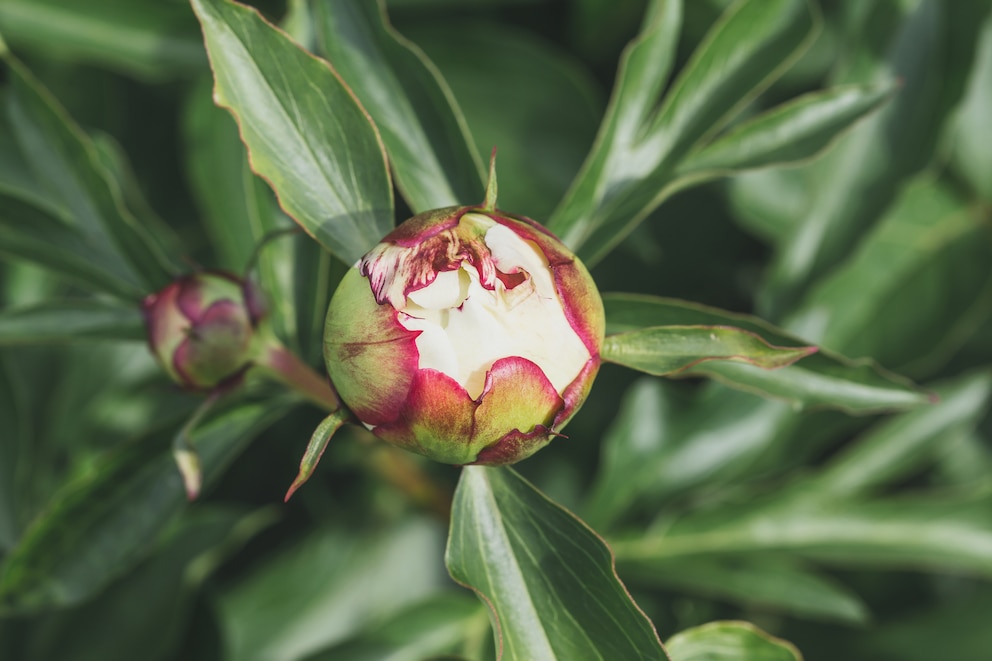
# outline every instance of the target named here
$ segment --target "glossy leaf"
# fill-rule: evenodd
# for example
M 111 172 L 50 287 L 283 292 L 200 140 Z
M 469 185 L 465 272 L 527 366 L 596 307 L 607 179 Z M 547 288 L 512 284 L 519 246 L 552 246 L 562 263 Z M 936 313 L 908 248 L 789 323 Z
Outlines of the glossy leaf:
M 170 454 L 159 444 L 147 442 L 128 446 L 106 457 L 97 469 L 63 486 L 44 515 L 37 519 L 5 561 L 0 576 L 0 612 L 27 612 L 76 603 L 94 594 L 144 556 L 165 526 L 187 502 L 181 479 Z M 287 405 L 270 402 L 265 404 L 243 405 L 218 416 L 192 432 L 192 440 L 199 451 L 206 484 L 214 480 L 251 439 L 288 410 Z
M 681 559 L 676 562 L 625 563 L 619 568 L 630 583 L 661 587 L 739 604 L 750 609 L 780 613 L 802 618 L 844 622 L 852 624 L 865 624 L 868 620 L 867 607 L 858 596 L 835 581 L 797 565 L 784 558 L 777 558 L 745 560 L 731 557 L 725 561 L 718 559 Z
M 674 661 L 802 661 L 802 655 L 792 644 L 769 635 L 750 623 L 728 621 L 705 624 L 682 632 L 674 636 L 665 645 Z
M 412 518 L 379 533 L 354 531 L 323 527 L 291 545 L 221 595 L 217 603 L 226 647 L 232 658 L 300 659 L 353 636 L 434 592 L 444 577 L 438 561 L 443 540 L 439 525 L 421 518 Z
M 452 205 L 474 204 L 481 200 L 482 168 L 464 120 L 447 85 L 434 66 L 415 45 L 403 38 L 389 25 L 381 2 L 365 0 L 334 0 L 315 4 L 316 22 L 322 52 L 367 109 L 378 127 L 389 156 L 397 187 L 415 213 Z
M 373 124 L 353 95 L 327 63 L 307 53 L 250 8 L 225 0 L 192 0 L 202 26 L 215 79 L 214 100 L 234 114 L 248 150 L 252 169 L 271 184 L 283 208 L 319 243 L 347 264 L 353 264 L 392 228 L 392 192 L 381 141 Z
M 678 167 L 680 176 L 688 176 L 703 171 L 727 172 L 795 162 L 811 159 L 831 144 L 857 121 L 882 106 L 891 97 L 896 87 L 890 83 L 844 86 L 808 94 L 770 110 L 731 129 L 725 134 L 686 158 Z
M 43 344 L 87 341 L 92 340 L 145 340 L 145 327 L 140 311 L 137 307 L 124 307 L 93 299 L 88 300 L 52 301 L 28 307 L 14 308 L 0 311 L 0 345 Z
M 113 274 L 120 282 L 118 290 L 152 291 L 170 280 L 174 265 L 171 258 L 160 250 L 154 237 L 123 205 L 122 194 L 105 168 L 93 144 L 19 62 L 8 56 L 3 63 L 9 74 L 2 91 L 2 112 L 0 116 L 0 133 L 12 148 L 3 157 L 4 166 L 0 168 L 0 192 L 37 208 L 37 214 L 56 216 L 79 235 L 75 245 L 68 239 L 59 247 L 71 252 L 73 261 L 93 263 L 92 269 Z M 41 228 L 19 227 L 17 233 L 37 236 Z M 4 213 L 8 223 L 22 225 L 12 210 Z M 46 259 L 32 251 L 31 258 L 47 265 L 57 260 Z M 0 238 L 0 246 L 8 243 Z
M 816 347 L 780 347 L 771 345 L 756 334 L 736 328 L 715 326 L 656 326 L 643 329 L 608 335 L 605 340 L 602 352 L 603 360 L 616 363 L 658 376 L 677 374 L 706 361 L 728 361 L 743 362 L 765 369 L 773 369 L 787 366 L 816 351 Z
M 594 211 L 603 204 L 611 188 L 616 185 L 614 169 L 620 162 L 630 158 L 637 146 L 640 131 L 654 108 L 671 70 L 682 21 L 682 0 L 652 0 L 646 11 L 640 34 L 625 48 L 621 57 L 610 102 L 591 151 L 570 189 L 549 222 L 549 228 L 573 248 L 581 244 L 582 237 L 593 229 L 596 222 Z
M 682 373 L 706 375 L 732 387 L 786 400 L 799 407 L 828 407 L 858 413 L 905 408 L 927 403 L 930 397 L 904 379 L 884 372 L 869 360 L 852 361 L 834 353 L 821 350 L 796 364 L 770 371 L 746 365 L 723 362 L 703 362 Z M 733 326 L 755 334 L 776 346 L 797 348 L 809 345 L 797 337 L 752 316 L 726 312 L 715 308 L 668 298 L 628 294 L 606 294 L 604 298 L 608 333 L 628 333 L 639 329 L 676 324 L 696 324 Z
M 165 77 L 205 68 L 206 63 L 201 43 L 197 37 L 195 21 L 180 3 L 164 3 L 157 0 L 92 0 L 84 3 L 66 2 L 62 0 L 6 0 L 0 4 L 0 30 L 16 49 L 34 52 L 46 57 L 97 63 L 145 78 L 156 80 Z
M 588 657 L 609 659 L 632 658 L 666 659 L 655 629 L 633 601 L 615 574 L 611 553 L 599 537 L 573 515 L 551 501 L 512 470 L 469 466 L 464 469 L 456 492 L 446 559 L 449 571 L 455 580 L 473 589 L 490 608 L 501 659 L 534 661 Z
M 691 182 L 675 182 L 673 173 L 679 162 L 697 146 L 708 141 L 717 130 L 739 112 L 748 100 L 782 72 L 808 45 L 814 23 L 810 5 L 802 0 L 777 0 L 770 2 L 740 2 L 731 7 L 699 46 L 666 95 L 654 117 L 643 116 L 635 131 L 638 140 L 608 166 L 604 181 L 583 171 L 566 200 L 553 217 L 550 227 L 588 263 L 597 261 L 677 188 Z M 576 191 L 590 187 L 600 192 L 590 200 Z

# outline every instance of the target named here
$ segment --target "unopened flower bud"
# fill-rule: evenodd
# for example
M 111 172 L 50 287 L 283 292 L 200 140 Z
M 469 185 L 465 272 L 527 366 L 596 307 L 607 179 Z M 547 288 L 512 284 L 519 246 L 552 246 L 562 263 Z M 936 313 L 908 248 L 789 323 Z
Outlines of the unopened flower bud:
M 325 356 L 330 377 L 343 401 L 360 421 L 385 441 L 445 463 L 498 465 L 513 463 L 534 453 L 556 436 L 586 398 L 599 365 L 604 332 L 604 311 L 598 291 L 584 266 L 559 240 L 531 220 L 477 207 L 452 207 L 419 214 L 400 225 L 345 275 L 329 306 L 324 340 Z
M 208 390 L 238 379 L 253 360 L 256 327 L 263 314 L 258 294 L 250 284 L 231 274 L 220 272 L 201 272 L 184 276 L 158 292 L 145 297 L 143 308 L 150 349 L 157 360 L 174 381 L 191 390 Z

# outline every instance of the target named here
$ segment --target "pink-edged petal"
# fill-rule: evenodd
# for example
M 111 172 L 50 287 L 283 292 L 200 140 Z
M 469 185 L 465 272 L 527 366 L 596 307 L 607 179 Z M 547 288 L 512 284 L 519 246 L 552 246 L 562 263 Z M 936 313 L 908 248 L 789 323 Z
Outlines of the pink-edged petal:
M 524 433 L 517 431 L 512 431 L 505 435 L 496 442 L 480 451 L 472 465 L 498 466 L 516 463 L 530 456 L 548 444 L 555 434 L 543 426 L 539 426 L 529 433 Z
M 185 317 L 192 321 L 198 319 L 204 308 L 204 294 L 202 284 L 199 278 L 192 276 L 187 276 L 182 278 L 177 282 L 179 289 L 176 299 L 176 304 L 178 308 Z
M 521 357 L 509 357 L 496 360 L 488 373 L 486 386 L 475 414 L 473 444 L 489 450 L 480 452 L 480 456 L 501 457 L 499 463 L 512 463 L 528 456 L 547 443 L 553 422 L 565 403 L 540 367 L 531 361 Z M 519 440 L 527 436 L 532 442 L 528 445 L 520 445 Z
M 165 342 L 176 336 L 181 336 L 185 328 L 189 325 L 188 320 L 181 315 L 176 313 L 176 301 L 180 288 L 179 283 L 173 283 L 156 293 L 147 295 L 143 302 L 142 309 L 147 329 L 148 340 L 153 353 L 162 356 Z M 169 352 L 175 347 L 169 347 Z
M 477 405 L 454 379 L 432 368 L 416 371 L 410 390 L 399 417 L 392 422 L 377 426 L 372 430 L 376 435 L 388 442 L 428 456 L 437 461 L 454 464 L 464 464 L 475 460 L 477 450 L 471 443 L 474 415 Z
M 552 425 L 553 429 L 560 431 L 568 422 L 585 400 L 588 395 L 601 362 L 598 356 L 589 359 L 583 367 L 579 374 L 565 390 L 563 394 L 564 405 L 555 418 Z
M 419 361 L 416 339 L 419 333 L 403 328 L 397 320 L 397 313 L 389 304 L 379 305 L 370 294 L 368 282 L 355 268 L 345 275 L 330 305 L 325 327 L 324 343 L 325 359 L 329 375 L 341 397 L 360 420 L 369 425 L 379 425 L 396 419 L 410 389 Z

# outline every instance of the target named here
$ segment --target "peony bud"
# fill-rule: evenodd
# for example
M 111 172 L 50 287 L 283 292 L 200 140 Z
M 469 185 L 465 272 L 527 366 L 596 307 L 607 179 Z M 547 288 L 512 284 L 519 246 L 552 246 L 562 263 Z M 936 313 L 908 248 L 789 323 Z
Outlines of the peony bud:
M 171 378 L 186 388 L 194 390 L 208 390 L 237 380 L 252 362 L 257 324 L 263 314 L 257 294 L 250 284 L 233 275 L 220 272 L 202 272 L 184 276 L 160 291 L 145 298 L 143 308 L 150 348 L 153 354 Z
M 325 357 L 332 382 L 353 414 L 379 437 L 388 442 L 445 463 L 497 465 L 513 463 L 533 454 L 557 434 L 585 400 L 599 366 L 604 332 L 604 311 L 598 291 L 584 266 L 559 240 L 531 220 L 477 207 L 453 207 L 423 213 L 402 223 L 345 275 L 329 306 L 324 341 Z

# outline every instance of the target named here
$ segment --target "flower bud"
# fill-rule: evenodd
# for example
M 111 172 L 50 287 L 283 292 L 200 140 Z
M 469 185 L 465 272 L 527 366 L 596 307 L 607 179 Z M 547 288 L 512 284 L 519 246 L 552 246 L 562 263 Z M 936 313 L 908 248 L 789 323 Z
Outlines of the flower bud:
M 191 390 L 207 390 L 237 380 L 253 360 L 253 345 L 257 324 L 264 313 L 257 293 L 250 284 L 231 274 L 220 272 L 201 272 L 184 276 L 160 291 L 144 298 L 143 309 L 150 349 L 157 360 L 174 381 Z
M 385 441 L 445 463 L 494 465 L 514 463 L 536 452 L 556 435 L 584 401 L 599 366 L 604 332 L 603 304 L 588 271 L 560 241 L 532 220 L 476 207 L 452 207 L 423 213 L 402 223 L 345 275 L 330 303 L 323 344 L 329 374 L 342 399 L 360 421 Z

